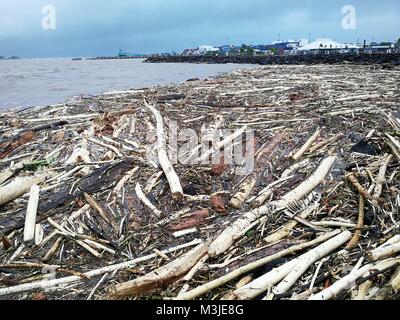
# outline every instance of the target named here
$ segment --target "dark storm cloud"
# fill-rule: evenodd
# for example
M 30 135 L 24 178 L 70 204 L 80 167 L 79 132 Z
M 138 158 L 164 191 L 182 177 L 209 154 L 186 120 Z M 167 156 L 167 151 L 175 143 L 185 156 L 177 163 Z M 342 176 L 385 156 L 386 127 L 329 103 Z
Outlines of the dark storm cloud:
M 400 37 L 400 12 L 398 0 L 334 0 L 330 1 L 312 0 L 307 1 L 297 0 L 270 1 L 266 0 L 196 0 L 123 0 L 105 1 L 83 0 L 3 0 L 0 4 L 0 55 L 18 54 L 24 56 L 66 56 L 114 54 L 119 47 L 130 51 L 151 52 L 181 50 L 186 47 L 202 44 L 222 44 L 228 41 L 236 44 L 245 43 L 264 43 L 277 39 L 279 33 L 282 39 L 293 38 L 308 38 L 308 33 L 312 33 L 312 38 L 329 37 L 339 41 L 354 41 L 358 38 L 370 41 L 372 37 L 378 40 L 393 40 Z M 343 30 L 341 26 L 342 15 L 342 6 L 351 4 L 357 9 L 357 30 Z M 41 25 L 42 16 L 41 11 L 42 5 L 53 5 L 56 10 L 56 30 L 42 30 Z

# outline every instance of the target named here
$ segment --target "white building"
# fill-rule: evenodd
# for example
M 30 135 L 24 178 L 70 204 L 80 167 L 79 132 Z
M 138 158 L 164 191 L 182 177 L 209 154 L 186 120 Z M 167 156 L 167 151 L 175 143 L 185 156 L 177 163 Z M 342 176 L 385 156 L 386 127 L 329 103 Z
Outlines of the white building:
M 343 53 L 359 49 L 359 47 L 355 45 L 351 44 L 342 44 L 326 38 L 321 38 L 313 42 L 298 49 L 299 52 L 327 52 L 325 53 L 334 52 L 338 52 Z
M 205 54 L 215 52 L 219 52 L 219 48 L 216 48 L 212 46 L 208 45 L 203 45 L 198 47 L 198 50 L 200 54 Z

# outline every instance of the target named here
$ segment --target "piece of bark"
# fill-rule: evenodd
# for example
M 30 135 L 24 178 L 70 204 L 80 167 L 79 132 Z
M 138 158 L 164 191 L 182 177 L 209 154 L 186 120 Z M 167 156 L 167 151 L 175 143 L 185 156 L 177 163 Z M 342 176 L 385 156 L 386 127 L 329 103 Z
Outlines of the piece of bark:
M 34 139 L 36 135 L 34 131 L 27 131 L 25 132 L 19 136 L 8 141 L 4 142 L 0 144 L 0 159 L 4 159 L 5 158 L 16 149 L 21 146 L 29 142 Z
M 182 219 L 176 223 L 168 225 L 168 229 L 174 232 L 178 231 L 192 228 L 201 224 L 204 223 L 205 219 L 209 217 L 209 212 L 208 208 L 203 210 L 197 211 L 193 213 L 187 217 Z
M 221 196 L 215 195 L 211 197 L 211 202 L 214 209 L 219 213 L 226 213 L 227 211 L 227 210 Z

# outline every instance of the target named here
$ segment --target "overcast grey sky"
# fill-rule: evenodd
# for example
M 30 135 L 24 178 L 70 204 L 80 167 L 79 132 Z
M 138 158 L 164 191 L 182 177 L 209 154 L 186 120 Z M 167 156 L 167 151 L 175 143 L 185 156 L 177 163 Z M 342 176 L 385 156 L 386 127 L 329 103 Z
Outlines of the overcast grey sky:
M 309 31 L 312 38 L 328 37 L 340 42 L 355 42 L 358 38 L 362 40 L 393 41 L 400 38 L 400 0 L 222 0 L 62 0 L 0 0 L 0 55 L 18 55 L 24 57 L 58 57 L 106 55 L 114 55 L 119 48 L 132 52 L 141 52 L 145 53 L 179 51 L 185 48 L 204 44 L 219 45 L 228 42 L 235 44 L 247 43 L 252 44 L 263 44 L 277 40 L 279 33 L 281 39 L 308 38 Z M 56 29 L 46 30 L 42 28 L 43 15 L 41 10 L 44 5 L 53 5 L 56 10 Z M 341 24 L 344 15 L 341 8 L 345 5 L 352 5 L 356 10 L 356 29 L 344 30 Z

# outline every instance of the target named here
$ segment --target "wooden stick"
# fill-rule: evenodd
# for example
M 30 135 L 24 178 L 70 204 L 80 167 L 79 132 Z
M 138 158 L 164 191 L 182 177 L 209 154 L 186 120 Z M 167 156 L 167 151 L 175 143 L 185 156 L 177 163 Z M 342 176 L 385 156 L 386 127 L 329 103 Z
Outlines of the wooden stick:
M 386 155 L 386 157 L 383 161 L 383 163 L 379 171 L 379 173 L 376 180 L 376 184 L 373 196 L 376 200 L 379 200 L 383 190 L 383 184 L 384 184 L 386 180 L 385 178 L 387 170 L 389 164 L 393 158 L 393 156 L 391 155 Z
M 295 176 L 289 176 L 280 179 L 272 183 L 265 188 L 259 193 L 257 197 L 254 201 L 254 205 L 256 206 L 260 206 L 264 204 L 265 202 L 273 193 L 274 188 L 279 185 L 294 177 Z
M 103 209 L 89 194 L 85 193 L 84 192 L 84 196 L 86 200 L 90 205 L 92 208 L 96 210 L 103 219 L 109 224 L 111 224 L 111 222 L 109 218 L 107 216 Z
M 191 300 L 203 295 L 209 291 L 212 290 L 229 282 L 240 276 L 265 265 L 273 261 L 289 255 L 294 254 L 298 252 L 314 246 L 322 242 L 326 241 L 335 236 L 341 232 L 336 230 L 336 231 L 324 234 L 318 238 L 312 241 L 305 243 L 300 244 L 281 251 L 273 255 L 262 258 L 249 264 L 239 268 L 223 276 L 196 288 L 178 297 L 183 300 Z
M 127 182 L 139 171 L 139 167 L 138 166 L 133 169 L 125 174 L 123 177 L 118 183 L 113 190 L 113 192 L 112 192 L 114 200 L 117 198 L 119 193 Z
M 351 240 L 346 247 L 346 250 L 352 250 L 357 247 L 361 237 L 362 232 L 362 228 L 364 227 L 365 207 L 365 199 L 364 197 L 361 193 L 359 196 L 359 215 L 357 225 L 357 229 L 355 234 Z
M 34 240 L 35 239 L 35 235 L 36 219 L 39 200 L 39 196 L 40 190 L 39 185 L 33 184 L 30 190 L 30 196 L 27 208 L 25 221 L 24 232 L 24 242 L 30 242 Z
M 183 197 L 183 189 L 181 185 L 180 180 L 173 167 L 168 157 L 164 128 L 163 119 L 159 111 L 154 107 L 150 105 L 145 101 L 144 102 L 145 106 L 152 112 L 156 120 L 157 130 L 157 140 L 158 156 L 159 162 L 164 172 L 170 186 L 171 192 L 173 199 L 177 200 L 181 200 Z
M 154 215 L 158 218 L 162 218 L 161 217 L 162 212 L 155 207 L 151 202 L 145 195 L 143 192 L 141 187 L 139 183 L 137 183 L 135 189 L 136 194 L 139 199 L 145 206 L 149 208 Z
M 355 173 L 352 173 L 347 176 L 347 180 L 351 182 L 353 186 L 357 189 L 357 191 L 367 199 L 371 201 L 374 206 L 378 206 L 378 204 L 376 200 L 360 183 L 354 174 Z
M 295 220 L 291 220 L 279 230 L 270 235 L 264 239 L 265 242 L 270 243 L 275 243 L 289 236 L 292 231 L 297 225 L 299 222 Z M 314 210 L 314 208 L 313 207 L 309 207 L 298 215 L 298 217 L 302 219 L 306 219 Z
M 314 152 L 331 143 L 334 142 L 343 136 L 343 134 L 341 133 L 334 136 L 323 141 L 322 141 L 309 149 L 310 154 L 311 153 L 315 153 Z
M 46 281 L 40 281 L 32 283 L 23 284 L 11 287 L 4 288 L 0 288 L 0 296 L 14 294 L 29 291 L 40 289 L 45 290 L 57 288 L 63 285 L 82 281 L 83 280 L 81 276 L 71 276 L 63 278 Z M 82 275 L 88 279 L 107 273 L 114 272 L 118 270 L 128 269 L 131 268 L 139 263 L 153 259 L 158 256 L 154 253 L 149 255 L 137 258 L 133 260 L 114 265 L 108 266 L 98 269 L 87 272 Z M 188 247 L 191 247 L 199 244 L 203 241 L 197 239 L 187 243 L 183 244 L 163 251 L 162 252 L 166 254 L 178 251 Z
M 300 149 L 292 158 L 296 161 L 300 159 L 304 153 L 308 150 L 318 137 L 319 136 L 321 132 L 320 129 L 317 129 L 313 136 L 310 137 L 307 141 Z
M 217 152 L 220 152 L 220 150 L 228 145 L 233 141 L 244 134 L 247 130 L 247 126 L 243 126 L 243 127 L 227 137 L 223 140 L 219 142 L 212 146 L 212 148 L 207 151 L 203 154 L 202 154 L 200 158 L 195 161 L 195 163 L 199 163 L 201 164 L 208 160 L 210 156 Z
M 163 174 L 163 171 L 158 171 L 149 178 L 144 189 L 144 192 L 147 194 L 151 192 Z

